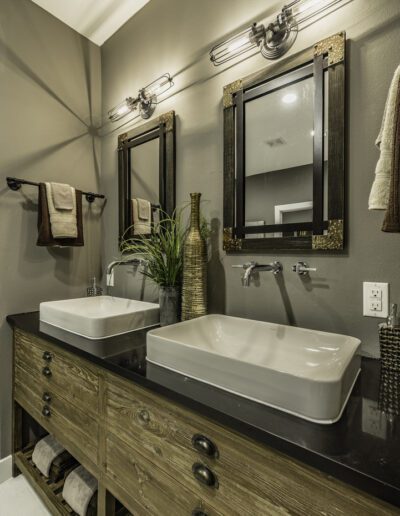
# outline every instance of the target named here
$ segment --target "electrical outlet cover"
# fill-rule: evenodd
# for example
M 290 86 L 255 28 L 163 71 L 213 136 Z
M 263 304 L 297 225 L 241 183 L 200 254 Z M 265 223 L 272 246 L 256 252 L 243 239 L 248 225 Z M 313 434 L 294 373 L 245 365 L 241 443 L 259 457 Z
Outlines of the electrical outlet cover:
M 363 282 L 363 315 L 366 316 L 380 318 L 387 318 L 389 311 L 389 287 L 388 283 Z

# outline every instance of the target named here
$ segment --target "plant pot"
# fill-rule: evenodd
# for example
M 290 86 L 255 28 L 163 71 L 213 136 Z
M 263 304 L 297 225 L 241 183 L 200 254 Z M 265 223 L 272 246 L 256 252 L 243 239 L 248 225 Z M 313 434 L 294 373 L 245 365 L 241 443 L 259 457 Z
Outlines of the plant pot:
M 179 307 L 180 293 L 178 287 L 164 287 L 160 286 L 159 289 L 160 322 L 160 326 L 165 326 L 173 324 L 178 322 L 179 318 Z

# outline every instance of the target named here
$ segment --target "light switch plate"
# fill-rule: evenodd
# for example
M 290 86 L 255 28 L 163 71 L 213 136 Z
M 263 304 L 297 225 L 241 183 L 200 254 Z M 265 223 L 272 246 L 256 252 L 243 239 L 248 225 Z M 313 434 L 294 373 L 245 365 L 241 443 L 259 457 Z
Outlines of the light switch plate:
M 388 318 L 389 300 L 389 287 L 388 283 L 363 282 L 363 315 L 366 316 L 381 318 Z

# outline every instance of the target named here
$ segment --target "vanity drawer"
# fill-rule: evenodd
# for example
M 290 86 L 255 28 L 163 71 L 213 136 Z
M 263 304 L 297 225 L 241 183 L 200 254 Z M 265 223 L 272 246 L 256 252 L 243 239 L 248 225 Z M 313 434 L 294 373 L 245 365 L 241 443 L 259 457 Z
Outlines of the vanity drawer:
M 230 462 L 226 463 L 224 435 L 210 426 L 205 426 L 205 420 L 186 411 L 178 409 L 161 397 L 155 396 L 131 383 L 115 377 L 110 377 L 106 391 L 106 414 L 107 428 L 130 448 L 135 450 L 194 493 L 204 499 L 216 510 L 223 514 L 236 515 L 271 515 L 288 514 L 284 510 L 272 503 L 268 499 L 258 495 L 243 485 L 241 476 L 236 474 L 237 465 Z M 208 438 L 218 451 L 218 457 L 212 458 L 201 453 L 194 448 L 192 438 L 199 435 Z M 208 486 L 196 479 L 193 470 L 196 466 L 215 476 L 216 484 Z M 246 462 L 245 455 L 242 462 Z
M 197 495 L 179 483 L 172 477 L 156 467 L 136 450 L 132 448 L 112 434 L 108 434 L 106 441 L 106 474 L 111 483 L 118 487 L 116 494 L 129 511 L 137 515 L 152 515 L 157 516 L 170 514 L 176 516 L 190 516 L 196 510 L 201 511 L 208 516 L 217 516 L 222 514 L 213 509 Z
M 107 382 L 106 397 L 106 419 L 109 431 L 118 436 L 124 443 L 144 456 L 156 466 L 198 495 L 223 514 L 246 516 L 261 516 L 285 514 L 312 515 L 333 515 L 349 514 L 370 516 L 394 514 L 391 507 L 379 501 L 267 447 L 258 444 L 171 403 L 162 397 L 145 390 L 132 383 L 110 375 Z M 198 434 L 202 435 L 210 440 L 218 450 L 217 457 L 209 457 L 194 449 L 191 438 Z M 205 486 L 195 479 L 192 468 L 197 463 L 206 467 L 216 476 L 218 487 Z
M 16 330 L 14 338 L 15 344 L 15 365 L 20 367 L 45 389 L 51 389 L 70 401 L 83 410 L 97 414 L 99 409 L 99 381 L 95 369 L 88 363 L 77 356 L 61 351 L 49 343 L 27 333 Z
M 43 387 L 18 366 L 15 366 L 14 375 L 14 398 L 37 422 L 64 444 L 77 459 L 82 461 L 82 456 L 87 457 L 93 464 L 97 464 L 97 459 L 99 439 L 99 429 L 97 421 L 85 411 L 80 410 L 51 389 L 43 390 Z M 47 401 L 42 400 L 45 393 L 47 397 Z

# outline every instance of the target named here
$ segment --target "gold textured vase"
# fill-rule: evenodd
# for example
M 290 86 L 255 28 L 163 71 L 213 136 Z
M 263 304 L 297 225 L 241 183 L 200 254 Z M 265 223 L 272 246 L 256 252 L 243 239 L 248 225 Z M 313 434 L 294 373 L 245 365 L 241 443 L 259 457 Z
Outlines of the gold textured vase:
M 205 315 L 207 312 L 207 249 L 205 239 L 202 237 L 200 229 L 200 193 L 191 193 L 191 218 L 189 231 L 184 246 L 183 284 L 182 291 L 182 320 L 184 321 Z

